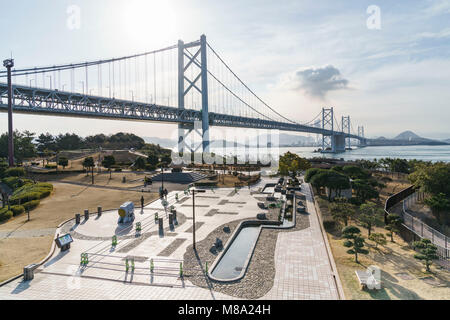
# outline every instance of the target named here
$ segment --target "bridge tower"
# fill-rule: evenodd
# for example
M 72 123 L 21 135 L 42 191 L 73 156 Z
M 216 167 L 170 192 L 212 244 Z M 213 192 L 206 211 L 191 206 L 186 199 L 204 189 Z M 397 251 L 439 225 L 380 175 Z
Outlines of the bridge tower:
M 199 41 L 186 44 L 183 41 L 179 40 L 178 45 L 178 107 L 181 111 L 185 109 L 185 97 L 189 92 L 191 90 L 196 90 L 201 94 L 202 100 L 202 144 L 203 152 L 209 153 L 209 127 L 208 94 L 207 47 L 206 36 L 202 35 Z M 183 154 L 186 144 L 184 140 L 187 134 L 188 134 L 194 129 L 194 125 L 179 124 L 178 131 L 179 138 L 178 143 L 178 152 Z M 195 65 L 200 69 L 200 73 L 195 78 L 190 79 L 187 71 L 194 67 Z M 195 54 L 191 55 L 185 51 L 190 48 L 198 48 Z M 200 61 L 197 59 L 200 55 Z
M 358 136 L 364 138 L 359 141 L 361 147 L 362 146 L 366 146 L 366 141 L 364 131 L 364 126 L 358 126 Z
M 329 108 L 323 108 L 322 111 L 322 129 L 329 130 L 334 133 L 334 112 L 333 107 Z M 333 152 L 334 152 L 333 147 L 332 139 L 332 135 L 327 135 L 323 134 L 322 137 L 322 152 L 326 152 L 327 150 Z
M 351 138 L 349 137 L 351 133 L 351 127 L 350 116 L 345 116 L 347 117 L 342 116 L 341 126 L 343 134 L 348 135 L 348 136 L 346 139 L 346 144 L 348 149 L 351 149 Z

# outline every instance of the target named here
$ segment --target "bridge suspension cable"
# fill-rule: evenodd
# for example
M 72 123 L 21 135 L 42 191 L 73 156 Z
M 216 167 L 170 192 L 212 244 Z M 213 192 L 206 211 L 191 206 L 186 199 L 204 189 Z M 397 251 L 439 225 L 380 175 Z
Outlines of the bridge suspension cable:
M 109 63 L 136 58 L 149 55 L 158 53 L 170 50 L 177 48 L 176 44 L 171 46 L 156 50 L 142 53 L 134 55 L 125 56 L 117 58 L 113 58 L 105 60 L 100 60 L 88 62 L 83 62 L 72 64 L 66 64 L 50 66 L 29 68 L 21 69 L 13 69 L 12 72 L 14 76 L 20 76 L 30 74 L 40 73 L 44 73 L 52 71 L 63 70 L 67 70 L 80 68 Z M 2 70 L 0 72 L 0 78 L 6 77 L 6 71 Z

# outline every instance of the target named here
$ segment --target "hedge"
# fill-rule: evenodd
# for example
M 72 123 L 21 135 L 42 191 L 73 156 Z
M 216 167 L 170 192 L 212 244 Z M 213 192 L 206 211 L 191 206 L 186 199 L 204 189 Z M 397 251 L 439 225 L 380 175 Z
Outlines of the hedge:
M 0 209 L 0 222 L 6 221 L 13 217 L 13 212 L 8 210 L 8 208 L 6 207 L 2 209 Z
M 10 199 L 10 203 L 14 205 L 19 204 L 20 204 L 34 200 L 37 200 L 41 198 L 41 193 L 37 192 L 28 192 L 20 194 L 11 196 Z
M 2 181 L 12 189 L 14 190 L 23 186 L 27 184 L 32 184 L 33 182 L 32 180 L 18 177 L 6 177 L 8 178 L 4 178 Z
M 21 177 L 25 175 L 25 169 L 21 167 L 14 167 L 5 170 L 4 175 L 7 177 Z
M 11 206 L 11 211 L 13 212 L 13 216 L 17 216 L 25 212 L 25 210 L 24 206 L 20 205 L 13 205 L 15 206 Z
M 49 169 L 57 169 L 57 165 L 52 164 L 48 164 L 44 166 L 46 167 L 44 168 Z
M 33 200 L 23 204 L 24 209 L 26 210 L 30 210 L 30 211 L 34 209 L 40 204 L 40 200 Z

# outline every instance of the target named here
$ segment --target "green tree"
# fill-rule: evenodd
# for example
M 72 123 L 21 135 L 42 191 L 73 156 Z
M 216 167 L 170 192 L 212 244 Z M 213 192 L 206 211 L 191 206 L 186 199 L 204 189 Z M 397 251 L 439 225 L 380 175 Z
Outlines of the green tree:
M 424 263 L 427 272 L 430 272 L 430 266 L 432 265 L 432 261 L 437 259 L 439 258 L 437 254 L 437 247 L 434 245 L 432 243 L 429 239 L 424 238 L 419 241 L 413 242 L 413 246 L 419 251 L 419 253 L 414 255 L 414 258 L 420 260 Z
M 375 187 L 371 185 L 369 181 L 360 179 L 355 179 L 357 180 L 352 181 L 352 188 L 355 192 L 356 193 L 356 197 L 363 203 L 371 199 L 375 199 L 379 197 L 379 194 Z
M 381 233 L 373 233 L 367 238 L 370 240 L 374 242 L 375 242 L 375 248 L 377 248 L 379 244 L 380 245 L 385 245 L 387 242 L 385 235 Z
M 93 174 L 93 169 L 95 165 L 95 161 L 94 161 L 93 157 L 87 157 L 83 160 L 82 165 L 86 170 L 87 175 L 89 174 L 89 170 L 92 169 L 92 176 Z
M 66 166 L 67 166 L 69 162 L 68 163 L 68 158 L 63 156 L 61 156 L 60 158 L 59 156 L 58 165 L 59 165 L 63 167 L 63 171 L 64 170 Z
M 108 156 L 105 156 L 102 162 L 102 166 L 108 169 L 108 170 L 110 174 L 110 179 L 112 179 L 112 175 L 111 170 L 112 166 L 116 164 L 114 156 L 110 155 L 106 155 Z
M 310 162 L 305 159 L 300 157 L 296 154 L 289 152 L 288 152 L 279 158 L 279 173 L 282 175 L 288 175 L 292 174 L 292 176 L 296 176 L 297 175 L 299 171 L 303 171 L 308 169 L 312 167 L 311 166 Z
M 32 158 L 36 156 L 36 148 L 33 143 L 34 137 L 34 133 L 28 132 L 30 131 L 25 131 L 22 133 L 18 131 L 14 131 L 13 137 L 14 145 L 14 152 L 15 158 L 20 164 L 23 160 Z M 7 133 L 0 135 L 0 158 L 8 158 L 8 134 Z
M 433 214 L 436 218 L 439 223 L 443 225 L 447 225 L 448 216 L 448 212 L 450 209 L 450 199 L 442 192 L 436 195 L 433 195 L 429 198 L 425 199 L 425 204 L 429 206 L 431 209 Z
M 391 242 L 394 242 L 394 238 L 393 237 L 394 233 L 399 233 L 399 229 L 401 224 L 401 219 L 399 215 L 395 214 L 389 214 L 387 217 L 387 224 L 385 227 L 389 232 L 386 234 L 391 237 Z
M 140 169 L 145 169 L 146 167 L 146 159 L 143 157 L 138 157 L 135 161 L 134 166 L 135 168 Z
M 339 197 L 341 196 L 341 191 L 345 189 L 347 189 L 351 187 L 350 182 L 348 177 L 343 174 L 338 173 L 331 170 L 327 170 L 325 174 L 324 180 L 325 182 L 324 184 L 329 190 L 328 200 L 331 201 L 333 193 Z
M 57 149 L 56 141 L 54 136 L 47 132 L 46 134 L 40 134 L 36 140 L 37 144 L 38 144 L 37 147 L 38 151 L 43 152 L 46 150 L 56 151 Z
M 345 166 L 342 168 L 342 172 L 346 175 L 353 179 L 367 179 L 370 177 L 370 173 L 367 171 L 357 166 Z
M 83 139 L 79 136 L 75 134 L 65 133 L 67 134 L 60 134 L 56 137 L 55 138 L 55 142 L 58 150 L 77 150 L 81 148 L 83 141 Z
M 364 248 L 365 244 L 365 240 L 364 239 L 360 234 L 360 229 L 355 226 L 347 226 L 342 230 L 343 238 L 347 239 L 344 243 L 344 247 L 351 248 L 346 252 L 349 254 L 354 254 L 355 256 L 355 262 L 358 263 L 358 253 L 363 254 L 367 254 L 368 250 Z
M 305 174 L 305 178 L 304 179 L 306 183 L 310 183 L 313 176 L 323 171 L 324 171 L 324 169 L 316 168 L 311 168 L 307 170 Z
M 368 231 L 368 235 L 370 238 L 372 227 L 378 222 L 380 222 L 384 212 L 385 211 L 380 208 L 374 203 L 365 203 L 360 206 L 361 215 L 360 213 L 359 219 L 363 227 L 367 229 Z
M 350 218 L 354 216 L 355 212 L 354 208 L 350 203 L 344 202 L 334 202 L 329 204 L 329 209 L 330 213 L 335 221 L 342 222 L 346 226 L 348 226 L 348 222 Z
M 409 175 L 409 180 L 413 183 L 416 188 L 420 188 L 421 191 L 428 193 L 432 195 L 437 195 L 442 192 L 445 196 L 450 197 L 450 163 L 441 163 L 443 162 L 430 165 L 422 165 L 418 167 L 416 171 Z

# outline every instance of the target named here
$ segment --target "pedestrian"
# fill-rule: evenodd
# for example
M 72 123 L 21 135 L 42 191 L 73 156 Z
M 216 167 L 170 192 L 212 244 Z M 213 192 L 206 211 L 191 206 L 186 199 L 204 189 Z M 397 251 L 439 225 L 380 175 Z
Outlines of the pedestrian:
M 142 195 L 141 200 L 141 207 L 143 210 L 144 206 L 144 198 Z

